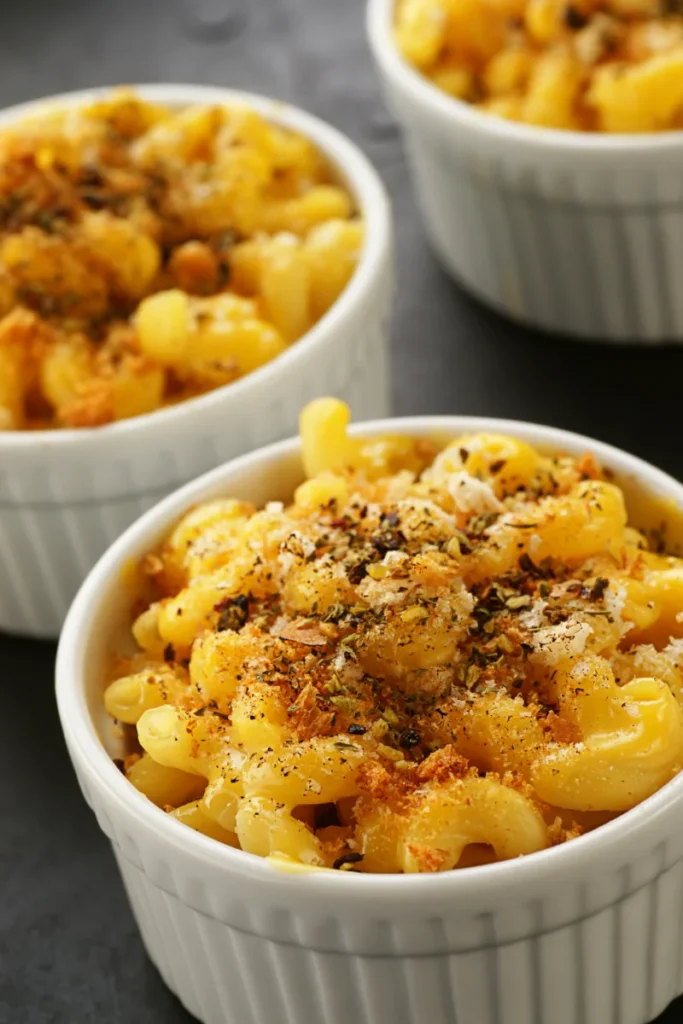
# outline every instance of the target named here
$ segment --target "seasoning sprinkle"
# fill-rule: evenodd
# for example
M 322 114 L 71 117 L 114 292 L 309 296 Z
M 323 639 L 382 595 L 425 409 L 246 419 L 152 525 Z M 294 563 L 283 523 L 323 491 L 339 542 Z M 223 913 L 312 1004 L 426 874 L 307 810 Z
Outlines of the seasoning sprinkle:
M 577 31 L 585 27 L 588 23 L 588 17 L 573 4 L 568 4 L 565 8 L 563 18 L 565 25 L 573 31 Z
M 415 730 L 411 728 L 401 735 L 400 740 L 400 746 L 407 749 L 413 748 L 421 743 L 421 737 Z
M 368 561 L 363 561 L 351 566 L 348 570 L 347 575 L 350 583 L 357 585 L 364 579 L 367 574 Z
M 239 595 L 233 598 L 227 598 L 215 605 L 214 610 L 219 612 L 219 616 L 216 629 L 219 631 L 224 631 L 228 630 L 237 631 L 244 625 L 248 617 L 249 605 L 249 600 L 247 596 L 243 595 Z
M 604 577 L 598 577 L 595 582 L 590 592 L 590 597 L 592 601 L 597 601 L 603 597 L 605 592 L 609 586 L 609 580 Z

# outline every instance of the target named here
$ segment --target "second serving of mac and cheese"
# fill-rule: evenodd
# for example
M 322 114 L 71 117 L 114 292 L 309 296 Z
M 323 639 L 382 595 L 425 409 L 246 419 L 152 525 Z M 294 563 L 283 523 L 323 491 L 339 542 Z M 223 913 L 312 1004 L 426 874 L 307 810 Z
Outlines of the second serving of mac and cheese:
M 439 88 L 489 114 L 542 127 L 624 133 L 683 129 L 683 10 L 675 0 L 397 0 L 395 38 L 401 53 Z
M 261 510 L 227 495 L 190 510 L 142 565 L 148 593 L 132 626 L 138 653 L 118 660 L 104 702 L 131 742 L 122 770 L 136 788 L 178 820 L 223 843 L 282 862 L 357 872 L 432 872 L 518 857 L 570 840 L 632 808 L 668 782 L 683 767 L 683 563 L 628 525 L 622 492 L 591 456 L 546 455 L 510 436 L 474 433 L 443 445 L 399 436 L 357 440 L 347 435 L 348 410 L 338 401 L 322 398 L 303 411 L 301 427 L 305 479 L 288 506 L 274 501 Z
M 354 271 L 362 247 L 363 227 L 351 196 L 311 140 L 271 122 L 245 105 L 189 105 L 177 110 L 143 100 L 131 91 L 121 90 L 83 107 L 47 105 L 33 116 L 0 130 L 0 430 L 98 426 L 152 411 L 233 382 L 276 358 L 315 324 L 343 291 Z

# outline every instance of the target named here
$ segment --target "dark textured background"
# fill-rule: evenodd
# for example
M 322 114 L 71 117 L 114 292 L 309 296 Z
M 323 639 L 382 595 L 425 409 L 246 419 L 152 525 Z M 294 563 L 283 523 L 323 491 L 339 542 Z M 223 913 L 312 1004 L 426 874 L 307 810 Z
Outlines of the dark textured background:
M 442 273 L 425 247 L 410 189 L 398 133 L 382 105 L 363 34 L 363 0 L 0 0 L 0 107 L 62 90 L 109 83 L 166 81 L 208 83 L 242 88 L 288 99 L 333 122 L 361 145 L 378 167 L 394 200 L 400 280 L 393 346 L 395 410 L 399 413 L 477 413 L 529 419 L 578 430 L 634 451 L 683 478 L 683 450 L 680 433 L 683 348 L 626 349 L 567 342 L 515 328 L 468 300 Z M 0 685 L 3 695 L 0 726 L 0 1024 L 179 1024 L 190 1021 L 145 959 L 110 853 L 78 791 L 61 740 L 52 692 L 53 645 L 0 637 Z M 659 1021 L 680 1021 L 683 1000 Z

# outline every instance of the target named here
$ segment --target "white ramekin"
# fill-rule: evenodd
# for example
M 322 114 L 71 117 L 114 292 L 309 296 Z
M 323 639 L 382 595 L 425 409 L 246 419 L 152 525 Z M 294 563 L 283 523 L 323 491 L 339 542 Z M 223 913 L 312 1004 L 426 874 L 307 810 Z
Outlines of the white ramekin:
M 414 183 L 427 234 L 447 270 L 474 295 L 506 315 L 536 327 L 587 338 L 650 343 L 683 339 L 683 289 L 679 286 L 683 259 L 683 131 L 643 135 L 604 135 L 537 128 L 486 115 L 439 90 L 402 58 L 391 36 L 395 0 L 368 0 L 367 22 L 370 42 L 388 101 L 402 127 Z
M 380 179 L 362 152 L 335 129 L 305 112 L 278 101 L 226 89 L 181 85 L 135 86 L 143 98 L 171 105 L 245 102 L 273 121 L 310 137 L 331 162 L 355 198 L 366 224 L 366 240 L 356 273 L 336 303 L 310 331 L 278 359 L 233 384 L 167 409 L 97 429 L 0 433 L 0 629 L 42 637 L 57 636 L 70 603 L 86 573 L 111 542 L 147 508 L 186 481 L 232 457 L 296 432 L 299 409 L 313 397 L 330 393 L 345 399 L 359 418 L 389 413 L 388 331 L 392 291 L 392 228 L 388 200 Z M 49 98 L 57 105 L 80 106 L 111 90 L 101 89 Z M 0 128 L 38 110 L 45 100 L 0 112 Z
M 510 862 L 429 876 L 376 876 L 330 872 L 285 872 L 256 857 L 222 846 L 176 822 L 131 787 L 109 757 L 120 752 L 101 700 L 107 653 L 129 632 L 131 595 L 121 583 L 131 564 L 151 548 L 189 506 L 223 494 L 256 501 L 287 500 L 302 477 L 298 440 L 289 440 L 237 459 L 178 491 L 145 515 L 112 546 L 87 578 L 66 620 L 57 656 L 57 699 L 63 730 L 83 793 L 111 841 L 146 948 L 168 986 L 203 1024 L 522 1024 L 646 1024 L 683 989 L 683 774 L 624 816 L 568 844 Z M 363 424 L 355 433 L 370 435 L 390 430 L 416 435 L 492 430 L 512 433 L 542 447 L 580 453 L 589 449 L 624 482 L 639 485 L 683 509 L 683 486 L 651 466 L 608 446 L 558 430 L 515 422 L 453 417 L 424 417 Z

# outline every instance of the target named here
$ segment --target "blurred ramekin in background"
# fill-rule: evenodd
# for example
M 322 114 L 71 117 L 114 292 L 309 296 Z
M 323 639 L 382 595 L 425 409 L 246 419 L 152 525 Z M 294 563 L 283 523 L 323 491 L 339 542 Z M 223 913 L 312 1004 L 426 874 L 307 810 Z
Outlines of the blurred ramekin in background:
M 431 875 L 384 875 L 277 868 L 268 861 L 211 840 L 158 809 L 128 782 L 111 759 L 124 753 L 102 703 L 110 654 L 129 638 L 133 595 L 121 582 L 131 566 L 159 542 L 188 507 L 223 495 L 254 501 L 288 500 L 303 477 L 299 440 L 289 440 L 242 457 L 183 488 L 147 514 L 121 537 L 95 567 L 75 600 L 63 630 L 57 661 L 57 699 L 62 726 L 82 791 L 113 847 L 146 948 L 168 986 L 202 1024 L 527 1024 L 646 1024 L 683 990 L 683 774 L 621 817 L 563 845 L 506 862 Z M 683 511 L 683 486 L 639 459 L 584 437 L 530 424 L 461 417 L 423 417 L 363 424 L 351 432 L 367 436 L 391 432 L 428 437 L 487 431 L 510 433 L 544 450 L 560 450 L 578 455 L 590 449 L 630 492 L 639 489 Z
M 679 284 L 683 265 L 683 132 L 637 135 L 611 135 L 533 127 L 491 116 L 443 92 L 404 60 L 393 41 L 394 0 L 369 0 L 367 15 L 369 39 L 389 105 L 402 127 L 416 192 L 428 237 L 446 269 L 472 294 L 509 317 L 533 326 L 583 338 L 651 343 L 683 339 L 683 290 Z
M 392 231 L 388 200 L 380 179 L 367 159 L 352 142 L 321 120 L 280 101 L 225 89 L 180 85 L 133 86 L 141 98 L 174 106 L 241 103 L 251 106 L 269 120 L 309 137 L 323 152 L 353 196 L 366 224 L 365 243 L 356 271 L 340 298 L 311 330 L 280 357 L 234 383 L 169 408 L 95 429 L 0 432 L 0 629 L 40 637 L 57 637 L 69 604 L 87 572 L 110 543 L 147 508 L 185 482 L 228 459 L 296 432 L 300 407 L 317 395 L 333 394 L 347 401 L 357 419 L 389 412 L 388 330 L 392 292 Z M 109 88 L 53 97 L 0 112 L 0 128 L 36 112 L 46 101 L 61 106 L 85 106 Z

